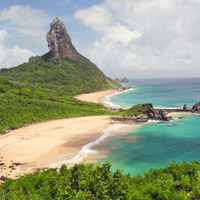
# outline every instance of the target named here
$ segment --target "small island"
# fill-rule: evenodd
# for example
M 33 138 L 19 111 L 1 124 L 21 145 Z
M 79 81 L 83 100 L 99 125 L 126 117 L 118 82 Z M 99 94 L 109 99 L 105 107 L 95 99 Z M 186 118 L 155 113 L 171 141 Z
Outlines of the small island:
M 121 79 L 117 78 L 115 80 L 116 82 L 121 83 L 126 83 L 130 81 L 125 77 Z

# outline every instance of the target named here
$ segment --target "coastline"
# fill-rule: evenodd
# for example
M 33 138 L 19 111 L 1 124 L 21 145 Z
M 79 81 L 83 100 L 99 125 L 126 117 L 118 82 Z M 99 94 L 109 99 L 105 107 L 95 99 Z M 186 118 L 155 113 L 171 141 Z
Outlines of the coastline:
M 46 163 L 54 159 L 60 155 L 64 155 L 66 160 L 70 159 L 78 154 L 82 147 L 83 146 L 95 140 L 102 135 L 102 131 L 113 123 L 109 116 L 94 116 L 90 117 L 83 117 L 55 120 L 37 124 L 31 125 L 12 131 L 8 134 L 0 136 L 0 156 L 2 165 L 0 169 L 0 176 L 12 178 L 16 178 L 24 174 L 32 172 L 39 168 L 47 167 Z
M 122 107 L 118 105 L 116 105 L 111 102 L 110 103 L 110 98 L 118 94 L 127 92 L 135 90 L 135 88 L 129 88 L 121 91 L 117 90 L 107 90 L 98 92 L 90 93 L 85 93 L 74 97 L 77 99 L 83 101 L 97 103 L 103 104 L 106 108 L 107 107 L 114 109 L 119 109 L 124 107 Z
M 112 120 L 110 116 L 91 116 L 87 117 L 80 117 L 64 119 L 60 119 L 37 123 L 20 128 L 9 132 L 8 134 L 0 135 L 0 163 L 4 164 L 0 168 L 0 177 L 16 178 L 22 175 L 36 171 L 37 168 L 41 168 L 60 167 L 63 163 L 70 167 L 77 163 L 95 163 L 101 158 L 107 157 L 112 150 L 105 149 L 102 145 L 112 139 L 112 137 L 119 137 L 123 139 L 123 135 L 128 135 L 130 130 L 136 129 L 140 127 L 141 123 L 126 124 Z M 133 88 L 122 91 L 110 90 L 80 95 L 75 98 L 90 102 L 106 104 L 114 109 L 110 104 L 104 101 L 109 101 L 112 96 L 126 91 L 134 90 Z M 167 115 L 172 116 L 179 115 L 180 113 L 175 113 L 174 112 Z M 191 115 L 188 113 L 182 113 L 180 115 Z M 137 138 L 135 138 L 136 142 Z
M 87 93 L 81 94 L 77 96 L 74 97 L 77 99 L 83 101 L 97 103 L 102 103 L 104 106 L 104 103 L 100 100 L 103 98 L 107 95 L 116 94 L 114 93 L 118 92 L 118 90 L 104 90 L 106 91 L 102 91 L 91 93 Z
M 111 97 L 112 97 L 118 94 L 123 93 L 124 93 L 135 90 L 135 88 L 129 88 L 127 89 L 126 89 L 122 91 L 116 91 L 112 93 L 104 95 L 103 97 L 99 99 L 99 103 L 103 104 L 104 106 L 109 107 L 113 109 L 118 109 L 122 108 L 126 109 L 130 107 L 123 107 L 119 105 L 117 105 L 113 103 L 110 101 Z
M 120 136 L 124 134 L 129 134 L 128 130 L 140 127 L 140 124 L 127 125 L 114 121 L 108 116 L 91 116 L 87 117 L 82 117 L 63 119 L 52 120 L 44 122 L 41 122 L 23 127 L 9 132 L 8 134 L 0 135 L 0 162 L 3 166 L 0 166 L 0 177 L 12 178 L 16 178 L 25 174 L 33 172 L 38 168 L 60 167 L 64 162 L 69 167 L 70 167 L 77 163 L 94 163 L 100 158 L 108 156 L 108 152 L 98 148 L 98 145 L 104 143 L 110 139 L 110 138 Z M 102 100 L 106 95 L 113 95 L 118 94 L 118 90 L 110 90 L 108 91 L 104 91 L 93 93 L 80 95 L 76 98 L 87 100 L 85 101 L 103 103 Z

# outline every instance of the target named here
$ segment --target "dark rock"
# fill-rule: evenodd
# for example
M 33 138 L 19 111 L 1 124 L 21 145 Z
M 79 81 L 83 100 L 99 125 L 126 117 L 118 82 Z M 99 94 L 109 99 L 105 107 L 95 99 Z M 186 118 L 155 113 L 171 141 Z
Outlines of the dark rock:
M 195 104 L 192 108 L 192 112 L 200 112 L 200 102 L 199 102 Z
M 34 56 L 30 57 L 28 62 L 32 62 L 38 58 L 38 56 Z
M 1 166 L 5 165 L 5 163 L 0 163 L 0 167 Z
M 80 56 L 73 45 L 70 37 L 63 22 L 58 18 L 55 18 L 52 22 L 50 26 L 50 30 L 47 34 L 46 38 L 48 43 L 49 53 L 49 57 L 51 58 L 68 56 L 79 60 L 82 58 Z
M 9 178 L 6 177 L 4 176 L 1 176 L 0 179 L 2 181 L 4 181 Z
M 183 106 L 183 110 L 186 111 L 190 111 L 192 109 L 185 104 Z
M 18 166 L 22 165 L 22 163 L 16 162 L 14 163 L 13 164 L 13 165 Z
M 159 114 L 162 120 L 165 121 L 169 121 L 167 115 L 166 117 L 166 113 L 162 110 L 159 110 Z

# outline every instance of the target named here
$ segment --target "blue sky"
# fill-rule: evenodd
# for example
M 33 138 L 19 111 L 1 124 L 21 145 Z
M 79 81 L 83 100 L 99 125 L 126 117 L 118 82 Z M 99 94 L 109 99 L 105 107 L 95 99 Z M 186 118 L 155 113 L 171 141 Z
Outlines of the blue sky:
M 61 18 L 65 24 L 68 31 L 77 50 L 92 61 L 107 75 L 111 77 L 121 77 L 126 76 L 130 78 L 178 77 L 197 77 L 200 73 L 200 58 L 199 54 L 200 50 L 200 0 L 127 0 L 125 1 L 117 0 L 45 0 L 41 1 L 37 0 L 1 0 L 0 9 L 0 68 L 8 68 L 27 61 L 30 56 L 35 55 L 42 55 L 48 51 L 46 39 L 46 34 L 49 29 L 50 22 L 56 17 Z

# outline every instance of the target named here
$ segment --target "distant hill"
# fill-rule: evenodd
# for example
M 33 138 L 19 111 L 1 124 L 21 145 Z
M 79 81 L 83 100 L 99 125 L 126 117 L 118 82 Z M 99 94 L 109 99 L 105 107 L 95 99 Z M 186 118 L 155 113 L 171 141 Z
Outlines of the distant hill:
M 120 80 L 119 78 L 117 78 L 114 80 L 119 83 L 124 82 L 129 82 L 129 80 L 125 77 Z

